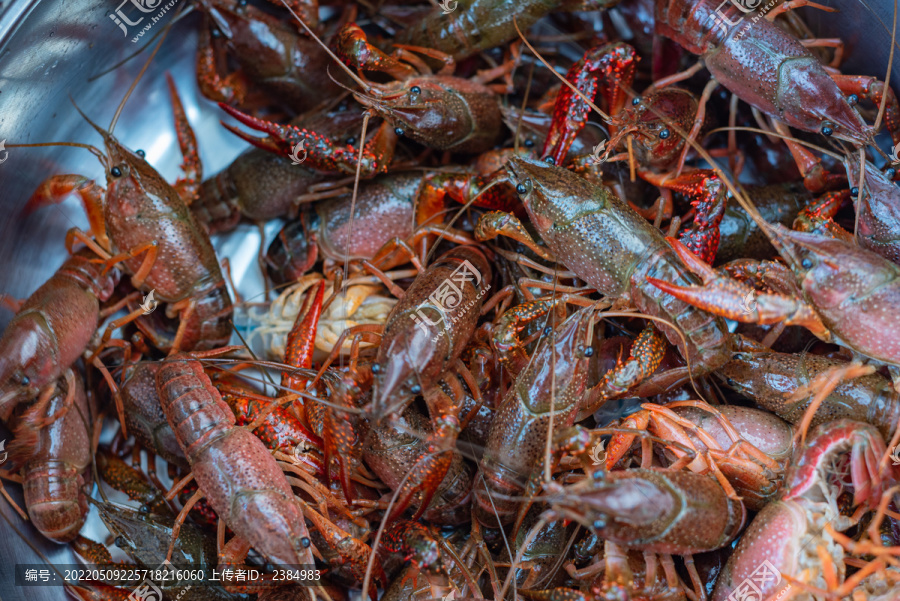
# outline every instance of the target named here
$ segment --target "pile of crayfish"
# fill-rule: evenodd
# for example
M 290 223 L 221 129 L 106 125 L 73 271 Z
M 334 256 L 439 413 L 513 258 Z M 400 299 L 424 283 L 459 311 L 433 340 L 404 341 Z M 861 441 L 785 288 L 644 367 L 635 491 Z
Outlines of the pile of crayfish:
M 0 418 L 11 434 L 0 492 L 30 526 L 92 565 L 257 570 L 254 582 L 157 582 L 166 599 L 468 599 L 568 601 L 625 600 L 900 600 L 900 278 L 900 103 L 883 79 L 842 73 L 843 42 L 813 37 L 800 15 L 833 9 L 803 0 L 779 3 L 703 0 L 465 0 L 376 7 L 364 2 L 192 0 L 189 21 L 198 27 L 197 86 L 228 130 L 253 145 L 222 172 L 204 180 L 197 141 L 171 78 L 167 81 L 184 176 L 172 183 L 112 132 L 90 122 L 103 141 L 8 142 L 28 154 L 61 142 L 96 154 L 105 175 L 55 174 L 36 186 L 24 209 L 34 212 L 76 194 L 84 206 L 90 228 L 70 230 L 64 242 L 71 257 L 26 300 L 3 299 L 14 312 L 0 340 Z M 266 297 L 242 300 L 211 240 L 245 223 L 284 225 L 258 250 Z M 81 579 L 64 584 L 74 600 L 132 599 L 136 591 L 120 582 Z M 83 527 L 93 511 L 109 532 L 99 537 Z

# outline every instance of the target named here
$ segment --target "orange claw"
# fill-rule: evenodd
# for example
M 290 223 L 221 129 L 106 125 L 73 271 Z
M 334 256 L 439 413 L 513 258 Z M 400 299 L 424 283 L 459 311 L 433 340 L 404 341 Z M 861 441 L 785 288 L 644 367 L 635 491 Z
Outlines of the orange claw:
M 304 503 L 302 505 L 304 516 L 309 519 L 313 526 L 324 538 L 329 547 L 338 555 L 338 562 L 347 565 L 351 572 L 360 582 L 364 580 L 372 551 L 368 544 L 354 537 Z M 377 589 L 379 581 L 383 587 L 387 585 L 387 579 L 377 555 L 373 561 L 373 574 L 374 578 L 369 587 L 369 598 L 373 601 L 378 599 Z
M 608 399 L 619 398 L 654 372 L 662 362 L 667 346 L 666 338 L 653 326 L 648 326 L 640 334 L 634 342 L 627 360 L 618 359 L 615 367 L 606 373 L 598 385 L 592 389 L 589 404 L 590 409 L 581 411 L 596 411 L 597 407 Z
M 110 248 L 103 215 L 103 199 L 105 195 L 105 189 L 92 180 L 77 174 L 67 175 L 55 175 L 45 180 L 28 200 L 23 210 L 23 215 L 28 215 L 40 208 L 53 204 L 59 204 L 71 193 L 79 194 L 89 221 L 91 233 L 100 245 L 105 249 Z
M 637 61 L 635 49 L 625 43 L 617 42 L 588 50 L 583 57 L 569 69 L 566 78 L 592 102 L 599 88 L 606 102 L 609 113 L 614 116 L 621 111 L 627 98 L 624 88 L 629 87 L 634 77 Z M 586 124 L 590 106 L 567 86 L 563 86 L 559 93 L 554 107 L 553 120 L 541 154 L 542 157 L 552 156 L 556 165 L 561 165 L 577 135 Z M 603 71 L 605 76 L 599 80 L 594 73 L 599 70 Z
M 625 454 L 631 447 L 637 435 L 618 432 L 616 432 L 611 438 L 607 446 L 606 453 L 606 469 L 611 470 L 615 465 Z M 642 409 L 625 419 L 622 424 L 622 427 L 636 430 L 645 431 L 649 425 L 650 413 L 647 409 Z
M 323 424 L 322 433 L 324 444 L 326 483 L 330 483 L 330 467 L 333 463 L 337 463 L 342 490 L 348 503 L 352 504 L 355 498 L 355 488 L 351 479 L 357 447 L 358 439 L 348 414 L 340 411 L 340 407 L 352 407 L 361 390 L 351 378 L 346 377 L 330 400 L 339 407 L 329 406 L 324 407 L 322 419 Z
M 648 276 L 647 281 L 670 295 L 709 312 L 744 323 L 771 324 L 784 321 L 788 325 L 802 325 L 824 340 L 829 336 L 828 331 L 814 310 L 802 300 L 781 294 L 760 294 L 746 284 L 720 274 L 694 255 L 680 242 L 672 238 L 667 238 L 675 252 L 690 270 L 701 277 L 705 286 L 680 286 Z
M 354 23 L 347 23 L 336 36 L 335 46 L 338 57 L 347 65 L 360 70 L 382 72 L 397 80 L 404 80 L 416 75 L 416 71 L 410 66 L 400 62 L 396 58 L 387 55 L 369 43 L 366 35 L 360 27 Z
M 230 104 L 243 105 L 247 94 L 249 85 L 245 76 L 241 71 L 232 72 L 225 77 L 221 77 L 216 66 L 217 59 L 210 31 L 211 24 L 209 15 L 204 15 L 205 24 L 200 28 L 199 34 L 196 67 L 198 84 L 201 92 L 204 96 L 214 101 L 225 102 Z
M 793 224 L 793 229 L 804 232 L 815 233 L 831 237 L 843 239 L 851 243 L 854 237 L 833 221 L 834 217 L 843 204 L 851 199 L 850 190 L 842 190 L 824 194 L 811 203 L 799 213 Z
M 494 330 L 493 345 L 496 350 L 500 363 L 509 370 L 512 375 L 517 377 L 520 372 L 527 366 L 529 359 L 519 338 L 520 333 L 526 325 L 545 315 L 561 302 L 561 297 L 555 297 L 548 300 L 542 299 L 525 302 L 504 312 Z
M 312 366 L 312 359 L 315 348 L 315 338 L 318 324 L 321 314 L 324 296 L 325 282 L 321 280 L 312 291 L 308 293 L 294 324 L 287 337 L 284 363 L 293 367 L 307 369 Z M 297 391 L 302 389 L 308 378 L 284 371 L 282 375 L 281 385 L 285 388 Z
M 400 492 L 390 514 L 387 519 L 388 523 L 400 518 L 413 501 L 418 493 L 422 492 L 421 502 L 412 520 L 418 520 L 427 509 L 449 469 L 453 456 L 451 452 L 447 451 L 442 452 L 438 445 L 429 443 L 425 452 L 416 464 Z
M 385 172 L 392 159 L 397 138 L 395 131 L 384 122 L 369 141 L 365 143 L 360 161 L 360 151 L 353 146 L 337 144 L 327 137 L 312 131 L 289 125 L 284 125 L 256 118 L 230 106 L 220 102 L 219 106 L 242 124 L 269 135 L 264 138 L 258 138 L 222 121 L 224 127 L 242 139 L 261 149 L 290 158 L 298 148 L 306 151 L 305 166 L 327 174 L 356 174 L 358 161 L 360 177 L 370 177 L 378 173 Z
M 421 492 L 421 501 L 412 520 L 417 520 L 427 509 L 451 465 L 455 448 L 455 443 L 461 429 L 458 417 L 459 408 L 447 394 L 438 388 L 426 391 L 425 397 L 434 430 L 428 438 L 425 450 L 410 472 L 397 495 L 397 500 L 387 519 L 388 522 L 398 519 L 415 498 L 416 494 Z
M 511 185 L 498 182 L 494 177 L 469 174 L 444 173 L 427 177 L 423 182 L 419 195 L 416 217 L 418 225 L 434 222 L 435 216 L 444 214 L 446 196 L 460 204 L 493 210 L 498 210 L 511 213 L 521 211 L 522 206 Z

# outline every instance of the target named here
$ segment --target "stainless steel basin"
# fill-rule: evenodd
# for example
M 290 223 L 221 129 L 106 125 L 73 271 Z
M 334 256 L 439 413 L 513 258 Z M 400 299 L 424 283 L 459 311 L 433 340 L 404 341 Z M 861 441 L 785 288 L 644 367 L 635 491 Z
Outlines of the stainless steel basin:
M 123 95 L 149 55 L 148 49 L 116 70 L 111 67 L 144 45 L 170 21 L 175 10 L 191 0 L 181 0 L 135 44 L 132 39 L 150 19 L 129 28 L 127 36 L 112 18 L 119 0 L 0 0 L 0 138 L 8 144 L 65 141 L 100 144 L 99 137 L 74 109 L 73 102 L 102 127 L 108 125 Z M 0 159 L 0 291 L 20 299 L 29 295 L 56 270 L 65 258 L 64 237 L 71 227 L 87 228 L 84 212 L 75 198 L 25 217 L 20 211 L 38 183 L 53 173 L 77 173 L 103 178 L 99 163 L 89 152 L 78 148 L 55 147 L 38 149 L 7 148 Z M 176 145 L 168 93 L 162 77 L 167 70 L 174 75 L 199 140 L 206 174 L 218 172 L 246 146 L 218 125 L 223 114 L 215 105 L 200 97 L 193 78 L 196 49 L 196 15 L 190 15 L 175 26 L 125 107 L 114 134 L 128 147 L 144 149 L 148 160 L 173 182 L 178 175 L 181 158 Z M 841 11 L 839 15 L 806 9 L 803 16 L 821 37 L 841 37 L 846 43 L 848 73 L 884 76 L 888 60 L 894 3 L 823 0 Z M 69 550 L 48 542 L 0 500 L 0 512 L 18 528 L 24 540 L 5 522 L 0 522 L 0 597 L 5 599 L 54 600 L 66 597 L 60 587 L 20 588 L 13 585 L 12 568 L 16 563 L 40 562 L 29 544 L 55 563 L 74 563 Z M 241 285 L 254 290 L 250 268 L 257 244 L 253 228 L 243 229 L 229 239 L 216 241 L 220 249 L 224 244 L 249 257 L 243 267 L 232 262 Z M 7 323 L 12 313 L 0 308 L 0 329 Z M 135 22 L 140 14 L 129 4 L 123 11 Z M 900 61 L 894 61 L 892 81 L 900 82 Z M 21 504 L 21 496 L 14 485 L 7 487 Z

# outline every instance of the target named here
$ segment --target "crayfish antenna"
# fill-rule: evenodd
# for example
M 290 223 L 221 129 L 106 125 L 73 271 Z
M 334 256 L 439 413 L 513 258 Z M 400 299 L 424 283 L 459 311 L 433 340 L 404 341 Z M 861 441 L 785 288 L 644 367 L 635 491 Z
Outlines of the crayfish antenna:
M 111 136 L 123 109 L 127 101 L 158 52 L 172 27 L 177 20 L 178 14 L 175 19 L 168 24 L 160 37 L 159 41 L 156 46 L 127 91 L 114 114 L 107 132 L 109 136 Z M 181 10 L 183 10 L 183 4 Z
M 87 149 L 89 151 L 100 159 L 101 163 L 105 164 L 105 157 L 104 153 L 94 146 L 86 144 L 71 142 L 48 142 L 46 143 L 12 144 L 7 144 L 5 148 L 23 148 L 44 147 L 67 146 Z

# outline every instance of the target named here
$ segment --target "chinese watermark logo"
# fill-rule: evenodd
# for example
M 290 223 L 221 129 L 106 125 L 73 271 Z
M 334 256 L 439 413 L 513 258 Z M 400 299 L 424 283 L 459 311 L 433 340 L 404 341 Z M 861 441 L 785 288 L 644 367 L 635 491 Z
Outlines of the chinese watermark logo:
M 605 442 L 601 440 L 589 451 L 589 455 L 592 461 L 593 465 L 598 466 L 604 464 L 606 460 Z
M 150 571 L 148 577 L 143 580 L 127 597 L 127 601 L 163 601 L 164 597 L 160 588 L 154 583 L 153 579 L 165 582 L 170 580 L 174 584 L 177 579 L 178 571 L 174 567 L 169 560 L 164 560 L 160 566 L 154 570 Z M 183 595 L 191 589 L 193 585 L 187 585 L 182 588 L 175 597 L 176 600 L 180 599 Z
M 766 559 L 752 574 L 738 585 L 727 597 L 727 601 L 762 601 L 763 597 L 762 592 L 763 587 L 768 587 L 771 582 L 775 586 L 781 583 L 782 579 L 781 573 Z M 792 588 L 789 584 L 785 589 L 781 591 L 771 601 L 776 601 L 782 597 Z
M 442 9 L 442 13 L 446 15 L 451 13 L 456 10 L 458 4 L 457 0 L 443 0 L 439 4 Z
M 301 164 L 307 157 L 307 150 L 304 148 L 305 140 L 301 140 L 301 141 L 294 145 L 292 149 L 292 153 L 289 158 L 291 159 L 292 164 L 297 165 Z M 303 154 L 301 159 L 299 153 L 302 152 Z
M 767 14 L 775 5 L 780 0 L 771 0 L 763 6 L 763 0 L 723 0 L 720 5 L 716 8 L 712 17 L 715 21 L 715 27 L 721 28 L 723 36 L 727 36 L 728 32 L 728 26 L 737 27 L 746 19 L 743 15 L 736 21 L 730 20 L 723 9 L 726 5 L 731 4 L 743 13 L 747 14 L 757 11 L 757 14 L 752 17 L 750 23 L 745 23 L 741 29 L 733 38 L 738 40 L 744 37 L 749 30 L 751 26 L 757 22 Z
M 162 591 L 150 580 L 146 579 L 131 592 L 127 598 L 127 601 L 163 601 Z
M 605 157 L 600 156 L 605 152 L 607 140 L 603 140 L 594 147 L 593 148 L 591 163 L 595 165 L 605 162 Z
M 156 301 L 154 297 L 155 289 L 151 289 L 151 291 L 144 297 L 141 305 L 140 306 L 143 310 L 143 315 L 148 315 L 156 309 L 158 305 L 158 301 Z
M 2 152 L 2 158 L 0 158 L 0 164 L 4 163 L 8 158 L 8 152 L 5 148 L 5 145 L 6 139 L 2 139 L 4 140 L 0 140 L 0 152 Z
M 896 445 L 892 450 L 890 454 L 893 466 L 900 465 L 900 445 Z M 4 456 L 5 458 L 5 453 Z
M 126 601 L 163 601 L 163 594 L 159 587 L 155 584 L 151 578 L 147 577 L 129 594 Z M 150 573 L 155 574 L 162 573 L 164 577 L 156 579 L 165 580 L 168 569 L 172 565 L 168 560 L 164 560 L 160 567 Z
M 900 164 L 900 142 L 898 142 L 893 148 L 889 155 L 891 160 L 891 165 L 895 165 Z M 0 149 L 2 149 L 2 142 L 0 142 Z
M 447 324 L 449 319 L 450 323 L 456 322 L 464 313 L 474 305 L 476 300 L 484 295 L 490 288 L 490 284 L 486 284 L 475 299 L 471 300 L 466 306 L 461 306 L 463 298 L 463 288 L 467 282 L 471 282 L 476 287 L 482 283 L 482 275 L 469 261 L 465 260 L 460 265 L 419 307 L 412 317 L 418 327 L 425 333 L 429 333 L 428 327 L 437 325 L 442 323 Z M 433 321 L 426 312 L 437 314 L 437 318 Z M 448 315 L 454 311 L 458 312 L 453 318 Z M 439 333 L 432 339 L 437 340 Z
M 164 0 L 123 0 L 112 14 L 109 15 L 110 19 L 121 29 L 126 37 L 129 35 L 128 26 L 133 27 L 138 25 L 143 22 L 145 17 L 142 16 L 133 22 L 123 11 L 123 7 L 130 3 L 142 13 L 146 15 L 159 9 L 156 15 L 152 17 L 150 22 L 145 24 L 141 30 L 130 40 L 135 43 L 176 4 L 178 0 L 171 0 L 164 6 L 160 10 L 159 8 Z
M 745 296 L 742 300 L 741 306 L 743 313 L 750 315 L 757 307 L 756 296 L 756 291 L 750 290 Z

